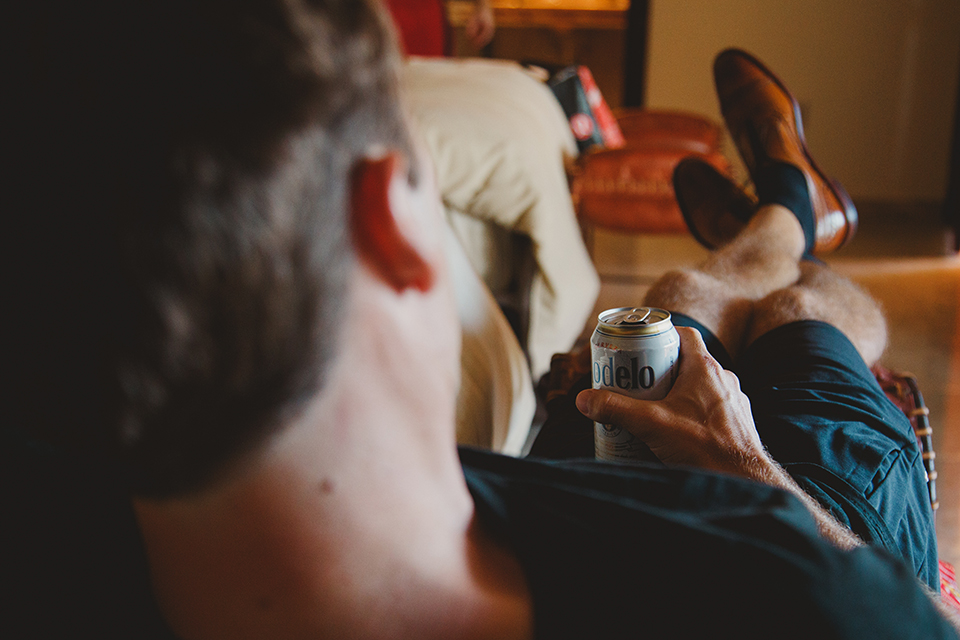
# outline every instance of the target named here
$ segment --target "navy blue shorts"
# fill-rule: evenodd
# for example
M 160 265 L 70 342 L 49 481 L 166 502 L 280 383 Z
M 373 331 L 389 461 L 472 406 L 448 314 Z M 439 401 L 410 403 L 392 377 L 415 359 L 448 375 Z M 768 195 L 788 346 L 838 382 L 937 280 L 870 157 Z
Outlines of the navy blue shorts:
M 784 325 L 760 337 L 734 362 L 717 338 L 698 322 L 681 314 L 672 314 L 675 325 L 697 327 L 717 362 L 738 375 L 741 387 L 750 400 L 757 429 L 766 448 L 806 491 L 869 543 L 886 548 L 904 558 L 922 580 L 935 589 L 939 589 L 939 570 L 934 523 L 921 456 L 911 424 L 901 410 L 890 402 L 849 339 L 835 327 L 819 321 L 803 321 Z

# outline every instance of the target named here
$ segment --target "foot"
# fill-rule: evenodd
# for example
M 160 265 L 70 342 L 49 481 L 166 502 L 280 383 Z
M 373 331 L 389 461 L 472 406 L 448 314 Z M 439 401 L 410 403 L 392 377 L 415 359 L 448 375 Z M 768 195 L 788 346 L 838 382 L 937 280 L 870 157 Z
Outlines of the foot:
M 858 219 L 855 207 L 842 187 L 823 173 L 815 163 L 807 150 L 798 103 L 778 78 L 751 55 L 737 49 L 730 49 L 719 54 L 714 63 L 714 75 L 721 108 L 727 126 L 756 186 L 760 204 L 781 204 L 793 211 L 804 228 L 807 239 L 807 253 L 823 254 L 841 247 L 854 236 Z
M 747 224 L 757 209 L 757 200 L 738 185 L 707 162 L 695 157 L 690 157 L 681 161 L 676 167 L 673 174 L 673 184 L 678 204 L 688 228 L 696 240 L 708 249 L 718 249 L 733 240 Z

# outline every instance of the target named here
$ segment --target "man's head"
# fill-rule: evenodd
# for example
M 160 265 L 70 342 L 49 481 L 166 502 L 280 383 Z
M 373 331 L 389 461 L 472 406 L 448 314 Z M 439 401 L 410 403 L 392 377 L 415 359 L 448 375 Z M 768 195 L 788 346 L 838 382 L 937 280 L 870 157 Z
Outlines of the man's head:
M 352 168 L 373 148 L 393 148 L 412 158 L 397 95 L 397 57 L 391 33 L 373 0 L 183 0 L 145 4 L 119 2 L 67 3 L 56 17 L 40 9 L 23 20 L 25 73 L 17 90 L 23 128 L 12 146 L 20 167 L 9 210 L 28 226 L 17 238 L 26 279 L 15 286 L 16 334 L 10 362 L 20 377 L 14 389 L 17 421 L 28 430 L 115 454 L 128 473 L 135 493 L 157 496 L 192 490 L 209 480 L 225 462 L 270 433 L 315 394 L 337 346 L 346 275 L 354 261 L 348 217 Z

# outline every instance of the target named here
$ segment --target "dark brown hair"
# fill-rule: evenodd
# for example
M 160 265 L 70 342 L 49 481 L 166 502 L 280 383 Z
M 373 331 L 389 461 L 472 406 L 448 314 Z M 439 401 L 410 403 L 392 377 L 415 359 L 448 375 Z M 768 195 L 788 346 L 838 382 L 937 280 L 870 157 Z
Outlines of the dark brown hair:
M 246 449 L 263 441 L 322 386 L 324 367 L 335 352 L 347 270 L 352 258 L 346 220 L 349 170 L 373 143 L 409 151 L 397 96 L 397 56 L 391 29 L 373 0 L 173 0 L 164 2 L 65 2 L 55 16 L 41 9 L 19 23 L 27 34 L 16 100 L 22 129 L 12 145 L 20 169 L 6 209 L 27 223 L 15 237 L 28 280 L 13 288 L 17 338 L 7 364 L 19 377 L 13 390 L 16 423 L 30 433 L 78 450 L 106 453 L 124 469 L 134 493 L 160 497 L 197 489 Z

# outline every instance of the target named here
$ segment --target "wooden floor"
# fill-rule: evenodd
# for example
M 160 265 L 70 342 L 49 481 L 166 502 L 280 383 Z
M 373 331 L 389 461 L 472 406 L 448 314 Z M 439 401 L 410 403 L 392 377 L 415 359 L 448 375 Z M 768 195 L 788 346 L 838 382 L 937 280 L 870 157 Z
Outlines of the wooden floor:
M 891 369 L 911 371 L 919 380 L 924 398 L 931 412 L 938 476 L 937 485 L 941 505 L 936 517 L 941 557 L 960 567 L 960 308 L 960 257 L 949 253 L 950 239 L 934 210 L 928 207 L 905 207 L 897 210 L 861 205 L 861 226 L 852 244 L 825 259 L 834 269 L 861 284 L 881 302 L 887 314 L 890 331 L 889 345 L 882 362 Z M 662 272 L 671 268 L 695 265 L 707 254 L 688 236 L 659 236 L 629 237 L 598 230 L 594 232 L 592 249 L 603 283 L 597 309 L 639 304 L 648 285 Z

